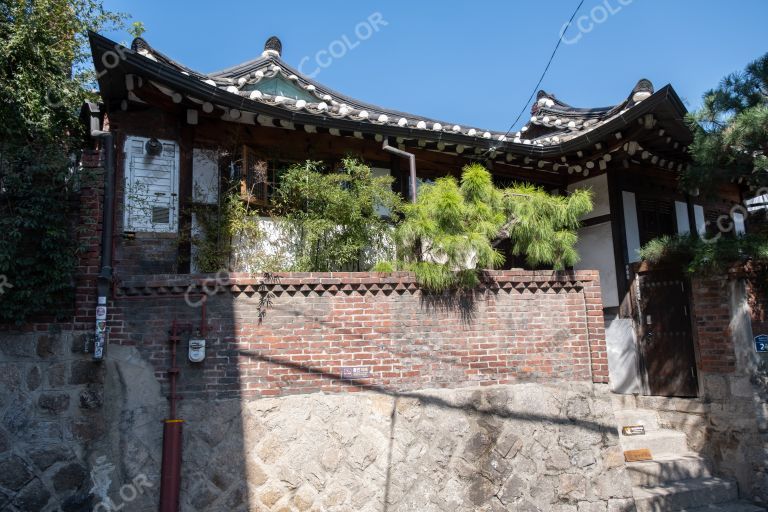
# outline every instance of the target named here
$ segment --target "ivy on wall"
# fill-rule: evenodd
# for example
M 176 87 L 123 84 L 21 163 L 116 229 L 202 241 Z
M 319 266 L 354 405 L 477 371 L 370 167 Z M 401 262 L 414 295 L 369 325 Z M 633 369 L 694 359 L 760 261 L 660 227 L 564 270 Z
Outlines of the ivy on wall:
M 87 88 L 92 87 L 93 77 L 87 65 L 88 57 L 85 41 L 87 31 L 118 26 L 123 16 L 105 11 L 100 1 L 82 0 L 26 0 L 0 3 L 0 154 L 0 282 L 7 283 L 0 291 L 0 322 L 21 322 L 40 313 L 64 315 L 70 306 L 77 249 L 72 221 L 77 189 L 75 158 L 87 139 L 78 118 L 81 105 L 88 96 Z

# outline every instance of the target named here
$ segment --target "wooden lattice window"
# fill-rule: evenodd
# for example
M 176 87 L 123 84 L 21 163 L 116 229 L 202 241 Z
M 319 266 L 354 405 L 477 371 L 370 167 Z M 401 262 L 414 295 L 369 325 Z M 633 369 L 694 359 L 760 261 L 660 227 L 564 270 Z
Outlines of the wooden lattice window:
M 641 244 L 644 245 L 653 239 L 659 238 L 664 235 L 674 235 L 676 232 L 676 222 L 674 213 L 673 202 L 668 200 L 652 198 L 646 198 L 640 197 L 637 202 L 640 237 Z
M 242 149 L 242 157 L 239 164 L 241 197 L 252 204 L 268 206 L 273 204 L 274 198 L 282 173 L 296 162 L 265 157 L 261 153 L 245 145 Z
M 270 165 L 268 160 L 264 158 L 251 148 L 244 145 L 242 151 L 240 189 L 242 198 L 250 203 L 257 204 L 266 205 L 270 204 L 272 196 L 274 192 L 275 178 L 275 171 L 274 166 Z

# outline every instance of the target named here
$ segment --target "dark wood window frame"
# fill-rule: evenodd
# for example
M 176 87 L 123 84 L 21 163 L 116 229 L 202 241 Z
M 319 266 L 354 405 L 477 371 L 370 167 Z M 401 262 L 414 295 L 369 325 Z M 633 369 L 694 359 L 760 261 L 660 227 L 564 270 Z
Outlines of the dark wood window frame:
M 273 205 L 273 199 L 282 171 L 298 162 L 292 160 L 266 156 L 264 152 L 247 145 L 242 145 L 239 163 L 240 194 L 242 199 L 255 206 L 269 207 Z

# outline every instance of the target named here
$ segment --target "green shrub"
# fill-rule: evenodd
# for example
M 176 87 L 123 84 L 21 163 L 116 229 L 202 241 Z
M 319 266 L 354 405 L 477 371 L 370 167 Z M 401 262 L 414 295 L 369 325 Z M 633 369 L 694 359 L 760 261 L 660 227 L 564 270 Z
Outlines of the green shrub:
M 768 236 L 761 234 L 748 234 L 735 237 L 719 237 L 715 239 L 702 239 L 695 235 L 664 236 L 650 241 L 640 249 L 641 258 L 653 264 L 665 262 L 679 264 L 688 274 L 710 274 L 723 272 L 734 265 L 751 260 L 763 264 L 768 263 Z
M 392 178 L 388 176 L 375 177 L 368 166 L 354 158 L 344 158 L 339 169 L 331 172 L 324 172 L 322 163 L 309 161 L 289 168 L 281 177 L 275 196 L 275 214 L 283 220 L 291 243 L 294 260 L 291 270 L 303 271 L 369 270 L 377 259 L 392 258 L 394 251 L 392 236 L 391 219 L 399 214 L 402 199 L 391 188 Z

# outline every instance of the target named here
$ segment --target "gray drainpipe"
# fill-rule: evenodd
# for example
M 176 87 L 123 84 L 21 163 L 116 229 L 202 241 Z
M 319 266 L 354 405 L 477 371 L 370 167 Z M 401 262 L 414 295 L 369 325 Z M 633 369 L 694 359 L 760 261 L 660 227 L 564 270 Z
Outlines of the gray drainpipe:
M 100 130 L 98 117 L 93 115 L 93 110 L 90 120 L 90 135 L 95 138 L 103 139 L 105 180 L 102 214 L 102 228 L 100 266 L 100 271 L 97 282 L 97 300 L 95 334 L 93 350 L 93 361 L 103 361 L 107 340 L 107 299 L 112 280 L 112 248 L 113 228 L 112 221 L 113 215 L 115 186 L 113 146 L 114 142 L 112 132 Z
M 416 172 L 415 155 L 391 146 L 390 146 L 386 137 L 383 142 L 382 149 L 388 152 L 402 157 L 406 157 L 409 159 L 410 173 L 410 179 L 411 201 L 416 204 L 416 197 L 417 193 L 416 186 Z

